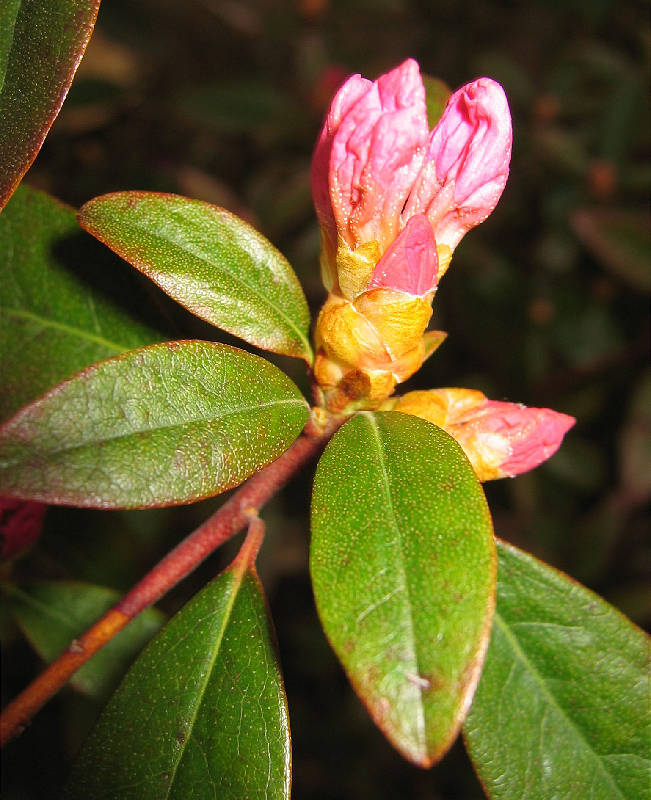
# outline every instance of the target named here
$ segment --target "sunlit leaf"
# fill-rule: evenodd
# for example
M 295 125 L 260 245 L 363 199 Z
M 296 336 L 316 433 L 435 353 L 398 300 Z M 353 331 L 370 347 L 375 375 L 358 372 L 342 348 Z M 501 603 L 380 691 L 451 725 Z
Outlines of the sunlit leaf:
M 442 430 L 418 418 L 394 412 L 372 414 L 367 412 L 354 417 L 333 437 L 318 465 L 314 488 L 312 514 L 311 570 L 316 602 L 324 629 L 358 694 L 385 735 L 408 759 L 427 767 L 441 757 L 455 737 L 475 688 L 489 635 L 494 603 L 495 556 L 491 522 L 482 489 L 459 445 Z
M 4 419 L 61 381 L 97 361 L 167 337 L 134 317 L 128 310 L 135 303 L 142 314 L 145 299 L 139 276 L 79 228 L 73 210 L 44 193 L 21 185 L 0 216 L 0 419 Z
M 51 662 L 68 647 L 73 639 L 83 633 L 120 599 L 120 594 L 114 590 L 85 583 L 73 582 L 42 581 L 19 586 L 6 586 L 9 608 L 14 618 L 39 655 L 47 662 Z M 137 653 L 163 625 L 164 616 L 152 607 L 139 615 L 71 677 L 70 683 L 81 692 L 99 698 L 105 697 L 115 686 Z
M 191 341 L 166 343 L 132 351 L 89 368 L 19 412 L 0 429 L 0 495 L 100 508 L 119 507 L 148 507 L 188 502 L 215 494 L 236 485 L 280 455 L 299 434 L 308 416 L 307 405 L 294 384 L 278 369 L 260 357 L 221 344 Z
M 30 0 L 4 0 L 0 6 L 0 209 L 4 206 L 37 154 L 52 123 L 59 111 L 92 32 L 99 7 L 99 0 L 49 0 L 45 2 Z
M 289 797 L 291 755 L 286 700 L 261 587 L 253 567 L 239 559 L 185 606 L 142 653 L 105 709 L 73 769 L 64 798 L 116 800 L 219 799 L 276 800 Z
M 482 677 L 463 731 L 469 752 L 489 797 L 501 800 L 538 800 L 551 797 L 637 800 L 648 795 L 651 776 L 651 712 L 649 679 L 650 651 L 647 637 L 602 599 L 559 572 L 511 546 L 499 542 L 498 602 L 490 645 Z
M 311 360 L 311 351 L 308 338 L 309 312 L 300 284 L 287 260 L 269 241 L 244 221 L 224 209 L 203 202 L 174 195 L 139 192 L 121 192 L 98 197 L 83 206 L 78 218 L 83 227 L 154 281 L 167 293 L 199 317 L 263 349 Z

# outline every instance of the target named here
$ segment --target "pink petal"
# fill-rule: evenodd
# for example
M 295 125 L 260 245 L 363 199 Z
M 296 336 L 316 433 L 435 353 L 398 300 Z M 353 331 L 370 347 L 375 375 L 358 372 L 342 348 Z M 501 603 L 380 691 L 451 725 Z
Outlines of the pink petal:
M 332 244 L 336 246 L 336 231 L 335 220 L 330 199 L 329 176 L 330 160 L 333 138 L 338 129 L 342 119 L 353 105 L 371 88 L 372 82 L 357 74 L 351 76 L 341 87 L 333 99 L 327 116 L 319 136 L 313 155 L 311 171 L 311 179 L 313 199 L 319 223 L 325 231 Z
M 348 110 L 333 138 L 329 169 L 330 197 L 338 230 L 352 249 L 364 242 L 377 240 L 384 251 L 400 230 L 400 213 L 422 162 L 422 150 L 428 135 L 425 94 L 417 63 L 411 59 L 380 78 Z
M 424 295 L 436 288 L 438 262 L 436 244 L 431 225 L 425 215 L 417 215 L 410 220 L 378 263 L 373 272 L 367 290 L 375 288 L 388 288 L 420 296 Z
M 405 209 L 405 214 L 427 213 L 434 227 L 437 244 L 447 244 L 453 250 L 467 230 L 484 220 L 495 207 L 504 188 L 508 175 L 512 141 L 511 118 L 505 94 L 501 86 L 490 78 L 481 78 L 464 86 L 452 95 L 439 122 L 431 134 L 426 158 Z
M 500 469 L 503 474 L 511 477 L 530 470 L 549 458 L 558 450 L 565 434 L 577 421 L 572 417 L 549 409 L 533 408 L 524 408 L 516 406 L 516 410 L 497 413 L 503 427 L 501 432 L 508 437 L 511 449 L 511 456 L 501 464 Z

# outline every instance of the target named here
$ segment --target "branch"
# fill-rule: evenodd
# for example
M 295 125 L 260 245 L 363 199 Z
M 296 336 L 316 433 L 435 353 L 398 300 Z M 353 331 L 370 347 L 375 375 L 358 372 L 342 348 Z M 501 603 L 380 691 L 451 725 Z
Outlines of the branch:
M 218 547 L 250 523 L 252 512 L 258 510 L 288 482 L 305 465 L 319 454 L 329 439 L 346 419 L 333 417 L 325 422 L 321 409 L 315 409 L 313 416 L 300 436 L 288 450 L 275 461 L 249 479 L 205 522 L 178 545 L 113 607 L 108 611 L 51 664 L 19 695 L 6 708 L 0 718 L 0 745 L 22 732 L 27 722 L 68 680 L 72 675 L 136 616 L 160 598 L 191 572 Z

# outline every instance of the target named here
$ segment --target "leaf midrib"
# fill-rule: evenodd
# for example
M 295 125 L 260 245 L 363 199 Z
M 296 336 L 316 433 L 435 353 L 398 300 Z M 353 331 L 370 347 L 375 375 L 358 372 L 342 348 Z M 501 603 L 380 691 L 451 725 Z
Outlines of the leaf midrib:
M 169 798 L 174 785 L 175 778 L 192 736 L 193 730 L 201 708 L 202 701 L 213 673 L 214 668 L 229 620 L 244 578 L 244 570 L 234 569 L 234 580 L 218 634 L 208 668 L 201 687 L 197 694 L 197 698 L 187 730 L 187 734 L 178 752 L 178 757 L 172 767 L 165 798 Z
M 182 253 L 188 253 L 211 270 L 216 268 L 221 270 L 231 278 L 234 282 L 243 286 L 285 321 L 288 327 L 295 332 L 304 347 L 306 356 L 310 357 L 312 351 L 306 336 L 296 325 L 292 319 L 286 315 L 282 308 L 272 302 L 255 287 L 246 282 L 240 275 L 228 269 L 221 263 L 211 261 L 205 252 L 197 250 L 191 246 L 184 246 L 171 239 L 164 236 L 136 220 L 132 220 L 124 227 L 130 227 L 137 231 L 141 231 L 153 238 L 169 244 Z M 154 266 L 150 261 L 152 271 L 166 276 L 173 277 L 175 273 Z M 144 269 L 137 267 L 154 280 L 158 281 Z M 247 258 L 252 260 L 251 256 L 243 250 Z M 132 263 L 128 257 L 126 260 Z
M 7 307 L 0 307 L 8 316 L 12 316 L 36 322 L 46 327 L 50 327 L 62 331 L 80 339 L 84 339 L 107 348 L 116 354 L 120 354 L 134 348 L 132 348 L 128 345 L 122 345 L 111 341 L 103 337 L 57 321 L 43 317 L 33 312 Z
M 406 599 L 409 629 L 411 634 L 410 647 L 416 670 L 416 674 L 420 675 L 420 669 L 417 649 L 412 645 L 416 638 L 413 616 L 412 604 L 408 582 L 405 577 L 406 573 L 402 548 L 403 538 L 396 517 L 391 495 L 389 480 L 386 467 L 385 450 L 380 437 L 376 420 L 373 414 L 368 412 L 362 412 L 369 422 L 371 428 L 377 444 L 378 456 L 384 493 L 387 499 L 388 509 L 393 527 L 397 532 L 400 544 L 397 549 L 399 556 L 403 589 Z M 420 733 L 420 744 L 424 751 L 427 751 L 426 728 L 424 710 L 422 699 L 422 691 L 418 689 L 421 700 L 419 709 L 418 729 Z
M 626 800 L 626 796 L 622 792 L 600 757 L 585 738 L 579 728 L 575 725 L 549 689 L 543 677 L 530 660 L 511 627 L 496 609 L 494 618 L 494 622 L 500 629 L 511 645 L 517 656 L 540 687 L 543 695 L 547 700 L 549 704 L 566 722 L 568 727 L 586 750 L 593 754 L 594 758 L 599 764 L 602 771 L 610 782 L 618 797 Z
M 177 429 L 203 422 L 207 424 L 220 421 L 231 416 L 242 413 L 275 406 L 295 404 L 302 407 L 305 402 L 300 398 L 289 398 L 280 400 L 259 403 L 254 406 L 243 406 L 229 410 L 219 415 L 209 418 L 198 417 L 181 422 L 163 425 L 157 427 L 135 430 L 99 439 L 90 440 L 76 444 L 72 446 L 58 449 L 48 449 L 45 453 L 49 456 L 53 456 L 76 451 L 86 447 L 127 438 L 144 434 Z M 17 463 L 21 464 L 22 458 L 12 461 L 0 462 L 0 470 Z

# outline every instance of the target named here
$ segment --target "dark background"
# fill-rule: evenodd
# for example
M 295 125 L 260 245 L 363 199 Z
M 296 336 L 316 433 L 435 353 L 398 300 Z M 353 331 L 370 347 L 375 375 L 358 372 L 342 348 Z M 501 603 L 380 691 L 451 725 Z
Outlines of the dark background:
M 290 258 L 316 311 L 324 298 L 317 267 L 319 237 L 310 199 L 309 166 L 312 146 L 334 88 L 353 71 L 373 78 L 410 56 L 453 88 L 484 74 L 504 84 L 513 113 L 514 147 L 510 181 L 493 217 L 463 240 L 436 297 L 433 325 L 450 333 L 447 342 L 407 387 L 464 386 L 481 389 L 493 398 L 555 408 L 579 419 L 559 453 L 540 469 L 518 478 L 485 485 L 498 535 L 569 573 L 601 594 L 643 626 L 651 622 L 651 599 L 646 582 L 651 561 L 649 540 L 651 378 L 648 368 L 648 292 L 651 287 L 647 206 L 649 180 L 648 3 L 607 0 L 546 0 L 500 3 L 409 0 L 253 0 L 105 0 L 94 35 L 65 105 L 26 181 L 76 206 L 99 194 L 120 189 L 168 190 L 222 205 L 250 220 Z M 304 474 L 264 511 L 269 530 L 259 566 L 276 623 L 294 738 L 294 798 L 411 798 L 429 800 L 484 797 L 460 741 L 437 767 L 426 773 L 403 762 L 377 732 L 348 685 L 321 632 L 315 615 L 307 571 L 309 474 Z M 75 578 L 125 590 L 221 502 L 219 498 L 185 508 L 123 513 L 50 509 L 41 545 L 17 566 L 18 577 Z M 3 798 L 55 798 L 75 751 L 99 709 L 67 688 L 36 719 L 31 728 L 6 751 Z M 11 697 L 41 669 L 38 659 L 5 620 L 5 689 Z M 225 547 L 159 604 L 170 614 L 227 563 L 234 550 Z M 215 331 L 180 315 L 175 335 L 215 337 Z M 297 362 L 275 359 L 305 387 Z

